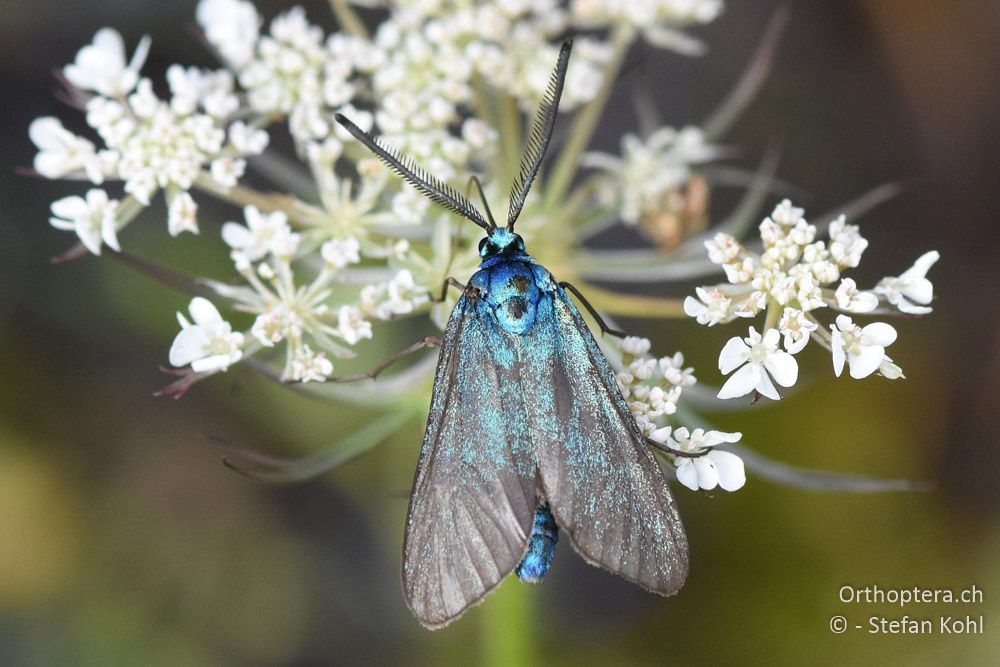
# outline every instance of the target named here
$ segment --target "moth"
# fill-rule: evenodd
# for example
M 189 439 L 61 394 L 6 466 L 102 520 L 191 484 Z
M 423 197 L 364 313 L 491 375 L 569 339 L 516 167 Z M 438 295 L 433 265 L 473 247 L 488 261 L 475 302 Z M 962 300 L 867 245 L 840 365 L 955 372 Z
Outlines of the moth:
M 602 319 L 571 284 L 559 282 L 529 255 L 515 227 L 531 185 L 538 174 L 553 131 L 573 43 L 566 41 L 534 122 L 518 176 L 513 185 L 506 226 L 497 226 L 477 179 L 486 217 L 465 197 L 338 114 L 338 122 L 398 174 L 432 200 L 481 227 L 487 233 L 479 244 L 480 268 L 467 282 L 446 326 L 434 381 L 432 402 L 409 503 L 403 549 L 402 583 L 407 604 L 422 624 L 431 629 L 443 627 L 486 596 L 513 570 L 524 581 L 539 581 L 549 569 L 560 532 L 588 563 L 607 569 L 655 593 L 672 596 L 684 583 L 688 569 L 688 544 L 677 509 L 662 472 L 620 392 L 613 371 L 568 293 L 572 293 L 608 333 Z

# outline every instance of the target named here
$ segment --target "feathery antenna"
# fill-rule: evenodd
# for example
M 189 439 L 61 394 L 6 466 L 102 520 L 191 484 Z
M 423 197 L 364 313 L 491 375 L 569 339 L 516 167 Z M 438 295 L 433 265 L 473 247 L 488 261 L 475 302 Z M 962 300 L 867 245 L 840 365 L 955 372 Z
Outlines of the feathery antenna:
M 433 201 L 470 220 L 488 232 L 492 229 L 482 215 L 470 201 L 451 187 L 428 174 L 409 159 L 396 151 L 381 144 L 378 140 L 366 133 L 344 115 L 337 113 L 334 118 L 353 136 L 362 143 L 386 164 L 422 193 Z
M 512 188 L 507 228 L 512 230 L 520 213 L 531 186 L 539 170 L 549 144 L 554 126 L 568 66 L 568 61 L 572 47 L 572 39 L 567 39 L 562 45 L 555 70 L 550 79 L 546 93 L 536 114 L 528 142 L 527 150 L 522 158 L 520 172 Z

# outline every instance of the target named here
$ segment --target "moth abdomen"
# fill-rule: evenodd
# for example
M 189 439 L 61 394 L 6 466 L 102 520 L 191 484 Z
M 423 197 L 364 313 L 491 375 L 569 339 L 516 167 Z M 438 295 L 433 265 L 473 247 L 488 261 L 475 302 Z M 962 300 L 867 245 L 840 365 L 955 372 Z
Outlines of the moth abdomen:
M 544 503 L 537 508 L 534 519 L 532 531 L 527 551 L 516 569 L 517 576 L 523 581 L 530 583 L 539 583 L 550 568 L 554 557 L 559 536 L 558 527 L 550 511 L 548 504 Z

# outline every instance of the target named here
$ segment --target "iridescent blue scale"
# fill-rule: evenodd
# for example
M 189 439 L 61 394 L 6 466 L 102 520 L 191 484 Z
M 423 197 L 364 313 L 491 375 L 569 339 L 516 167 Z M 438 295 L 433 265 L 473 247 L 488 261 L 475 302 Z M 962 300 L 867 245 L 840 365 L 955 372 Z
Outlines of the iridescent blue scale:
M 523 581 L 530 583 L 539 583 L 548 571 L 551 566 L 555 553 L 558 540 L 558 527 L 547 504 L 543 504 L 537 508 L 527 551 L 515 571 L 518 577 Z

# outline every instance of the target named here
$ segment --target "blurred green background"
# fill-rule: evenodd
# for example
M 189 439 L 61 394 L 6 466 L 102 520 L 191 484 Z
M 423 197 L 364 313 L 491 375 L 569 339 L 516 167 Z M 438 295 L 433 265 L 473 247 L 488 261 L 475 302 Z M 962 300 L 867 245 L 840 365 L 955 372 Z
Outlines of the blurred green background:
M 880 183 L 901 180 L 906 191 L 860 221 L 870 245 L 858 283 L 901 272 L 922 252 L 937 247 L 944 257 L 931 273 L 939 298 L 932 317 L 894 322 L 901 334 L 891 353 L 910 376 L 905 382 L 834 380 L 826 357 L 815 350 L 800 360 L 809 386 L 789 400 L 718 419 L 765 455 L 808 467 L 937 481 L 931 494 L 848 495 L 810 494 L 751 478 L 743 491 L 708 497 L 677 491 L 691 544 L 692 576 L 677 598 L 660 599 L 586 565 L 564 544 L 544 585 L 530 588 L 514 580 L 445 631 L 426 633 L 406 611 L 399 585 L 399 554 L 406 501 L 423 427 L 421 417 L 373 452 L 314 482 L 286 488 L 257 485 L 224 468 L 210 435 L 280 454 L 303 454 L 328 446 L 370 415 L 293 395 L 238 369 L 199 386 L 179 402 L 150 396 L 166 381 L 159 371 L 186 300 L 110 262 L 89 258 L 56 267 L 46 260 L 68 246 L 71 238 L 48 227 L 48 204 L 74 188 L 14 174 L 33 158 L 27 125 L 40 114 L 76 120 L 54 97 L 53 69 L 68 63 L 101 25 L 115 26 L 131 45 L 145 32 L 154 39 L 146 71 L 158 77 L 170 62 L 211 65 L 193 34 L 195 2 L 6 0 L 0 3 L 0 115 L 0 608 L 0 664 L 120 665 L 449 664 L 828 664 L 987 665 L 1000 657 L 1000 509 L 997 393 L 1000 244 L 997 150 L 1000 145 L 1000 3 L 985 1 L 876 0 L 797 2 L 766 87 L 727 139 L 741 151 L 735 162 L 751 168 L 772 138 L 782 145 L 781 177 L 806 191 L 807 212 L 822 213 Z M 621 133 L 634 127 L 629 94 L 636 81 L 653 90 L 668 123 L 698 122 L 733 85 L 779 2 L 732 2 L 718 21 L 701 31 L 712 52 L 695 61 L 640 48 L 633 53 L 617 100 L 603 123 L 599 145 L 614 149 Z M 127 247 L 218 278 L 226 275 L 224 250 L 189 237 L 170 242 L 155 209 L 123 237 Z M 872 636 L 858 630 L 834 635 L 827 624 L 836 613 L 860 624 L 870 615 L 930 617 L 984 616 L 984 636 Z M 719 382 L 713 358 L 732 328 L 706 332 L 690 322 L 636 322 L 629 329 L 653 337 L 657 350 L 684 350 L 701 380 Z M 983 603 L 964 606 L 844 604 L 837 597 L 842 586 L 981 588 Z M 312 21 L 333 26 L 323 2 L 305 3 Z M 379 344 L 391 350 L 408 337 L 397 328 Z M 285 5 L 270 0 L 256 3 L 269 18 Z M 232 214 L 206 205 L 204 220 Z

